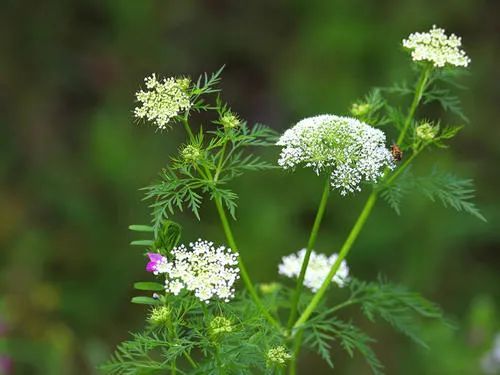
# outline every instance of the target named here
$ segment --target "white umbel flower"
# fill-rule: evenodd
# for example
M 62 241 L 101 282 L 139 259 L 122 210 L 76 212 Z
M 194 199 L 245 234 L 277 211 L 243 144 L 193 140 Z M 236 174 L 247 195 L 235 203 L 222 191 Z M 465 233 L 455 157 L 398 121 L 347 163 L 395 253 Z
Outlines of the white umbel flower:
M 171 252 L 172 257 L 170 270 L 166 274 L 165 290 L 177 296 L 184 289 L 194 292 L 195 296 L 201 300 L 208 303 L 211 299 L 218 298 L 227 302 L 234 297 L 234 290 L 233 286 L 235 282 L 239 277 L 238 259 L 237 261 L 238 254 L 223 246 L 215 247 L 213 243 L 199 239 L 195 242 L 189 244 L 189 249 L 182 245 L 174 248 Z
M 340 191 L 341 195 L 361 190 L 360 185 L 362 181 L 375 183 L 382 175 L 385 167 L 394 168 L 394 163 L 390 152 L 385 146 L 386 138 L 384 133 L 354 118 L 331 115 L 320 115 L 302 120 L 283 134 L 278 141 L 276 145 L 283 146 L 278 163 L 283 169 L 290 169 L 300 165 L 311 167 L 318 174 L 324 171 L 329 171 L 331 178 L 331 186 Z
M 434 24 L 430 31 L 421 33 L 417 32 L 409 35 L 409 37 L 402 42 L 403 46 L 411 51 L 411 56 L 414 61 L 429 61 L 436 67 L 443 67 L 447 64 L 455 66 L 467 67 L 471 60 L 461 48 L 461 38 L 453 34 L 447 36 L 444 29 L 436 27 Z
M 135 108 L 134 112 L 135 118 L 145 119 L 152 122 L 161 129 L 165 129 L 170 121 L 182 112 L 190 108 L 191 104 L 187 90 L 189 86 L 189 80 L 185 78 L 166 78 L 161 81 L 157 79 L 155 73 L 150 76 L 145 78 L 146 91 L 141 90 L 136 93 L 136 98 L 140 105 Z
M 304 285 L 309 288 L 314 292 L 318 291 L 328 274 L 331 268 L 337 259 L 338 255 L 334 254 L 328 257 L 324 254 L 313 252 L 312 250 L 304 279 Z M 306 249 L 302 249 L 296 254 L 291 254 L 282 258 L 282 262 L 279 266 L 279 274 L 292 278 L 298 278 L 306 252 Z M 348 280 L 349 273 L 349 269 L 344 259 L 340 264 L 339 268 L 332 280 L 336 284 L 340 287 L 344 286 Z

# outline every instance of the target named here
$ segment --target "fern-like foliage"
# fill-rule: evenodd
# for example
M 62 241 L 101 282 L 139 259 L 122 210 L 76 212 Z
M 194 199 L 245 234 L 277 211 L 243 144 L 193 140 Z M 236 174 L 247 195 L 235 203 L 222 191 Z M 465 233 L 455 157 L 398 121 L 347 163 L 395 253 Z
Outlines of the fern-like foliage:
M 372 282 L 368 283 L 353 279 L 350 284 L 351 296 L 346 304 L 360 304 L 362 312 L 369 320 L 374 321 L 379 318 L 390 324 L 393 328 L 407 336 L 415 342 L 423 346 L 426 346 L 425 342 L 419 337 L 418 320 L 419 317 L 431 319 L 443 320 L 443 315 L 440 308 L 417 293 L 408 291 L 405 287 L 389 283 L 380 278 L 377 282 Z
M 331 353 L 332 345 L 337 342 L 348 354 L 352 358 L 356 351 L 363 356 L 375 375 L 381 375 L 383 367 L 375 353 L 369 345 L 376 341 L 370 337 L 352 323 L 343 321 L 330 314 L 329 311 L 325 311 L 309 321 L 305 327 L 305 339 L 304 344 L 316 352 L 333 368 L 334 364 Z
M 333 307 L 321 306 L 317 315 L 304 325 L 305 343 L 309 348 L 316 352 L 333 368 L 332 350 L 333 344 L 337 342 L 352 357 L 356 351 L 363 356 L 371 368 L 374 374 L 383 374 L 383 368 L 371 346 L 375 341 L 352 323 L 341 320 L 338 316 L 339 310 L 352 306 L 359 306 L 362 312 L 370 321 L 375 322 L 380 319 L 388 323 L 397 331 L 407 336 L 415 342 L 425 347 L 426 343 L 419 336 L 419 325 L 422 319 L 435 319 L 443 321 L 443 315 L 439 307 L 416 293 L 412 292 L 401 286 L 389 283 L 380 277 L 376 282 L 365 282 L 355 279 L 351 279 L 349 285 L 350 294 L 347 300 Z
M 416 177 L 408 171 L 403 172 L 392 184 L 387 186 L 382 190 L 381 195 L 394 210 L 399 214 L 402 200 L 404 196 L 410 193 L 418 193 L 423 194 L 433 202 L 439 202 L 446 208 L 450 207 L 457 211 L 467 213 L 483 221 L 487 221 L 473 201 L 475 194 L 475 190 L 473 180 L 460 178 L 451 173 L 443 172 L 435 167 L 430 175 L 421 177 Z
M 474 182 L 470 179 L 461 179 L 450 173 L 442 172 L 435 170 L 429 177 L 421 177 L 416 179 L 416 184 L 420 191 L 433 202 L 438 201 L 442 203 L 444 207 L 451 207 L 458 211 L 462 211 L 470 214 L 485 222 L 487 221 L 475 204 L 471 201 L 475 196 Z

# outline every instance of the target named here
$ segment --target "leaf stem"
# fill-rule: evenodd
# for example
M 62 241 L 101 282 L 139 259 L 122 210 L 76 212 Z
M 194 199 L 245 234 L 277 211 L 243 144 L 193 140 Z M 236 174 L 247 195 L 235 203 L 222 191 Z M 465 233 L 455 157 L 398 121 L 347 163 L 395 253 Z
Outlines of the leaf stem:
M 297 311 L 298 305 L 303 288 L 303 284 L 311 253 L 314 247 L 327 204 L 330 191 L 330 179 L 327 177 L 314 222 L 309 238 L 306 251 L 297 282 L 292 302 L 290 314 L 288 322 L 288 329 L 291 329 L 297 316 Z

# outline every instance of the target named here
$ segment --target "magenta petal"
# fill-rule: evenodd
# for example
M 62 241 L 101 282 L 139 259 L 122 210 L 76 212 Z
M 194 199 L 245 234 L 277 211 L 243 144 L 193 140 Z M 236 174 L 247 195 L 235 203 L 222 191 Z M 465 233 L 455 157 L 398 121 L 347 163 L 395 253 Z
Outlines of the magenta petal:
M 161 254 L 157 253 L 147 253 L 148 256 L 151 262 L 158 262 L 162 260 L 163 256 Z
M 146 271 L 149 272 L 153 272 L 155 271 L 155 267 L 157 262 L 151 261 L 150 263 L 149 261 L 146 267 Z

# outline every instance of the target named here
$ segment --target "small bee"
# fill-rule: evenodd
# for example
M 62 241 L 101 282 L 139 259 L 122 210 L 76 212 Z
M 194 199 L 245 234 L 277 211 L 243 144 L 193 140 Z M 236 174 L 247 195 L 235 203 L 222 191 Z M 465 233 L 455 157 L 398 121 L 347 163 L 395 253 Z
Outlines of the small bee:
M 403 152 L 398 145 L 394 144 L 392 144 L 391 149 L 391 153 L 394 160 L 398 162 L 402 160 L 403 156 Z

